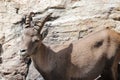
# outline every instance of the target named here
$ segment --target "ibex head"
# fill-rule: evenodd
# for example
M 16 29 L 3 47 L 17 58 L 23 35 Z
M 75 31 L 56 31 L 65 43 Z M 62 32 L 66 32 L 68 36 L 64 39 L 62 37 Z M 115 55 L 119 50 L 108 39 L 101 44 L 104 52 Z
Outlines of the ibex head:
M 25 28 L 23 32 L 21 44 L 20 48 L 21 46 L 20 50 L 20 54 L 24 56 L 28 56 L 32 54 L 33 53 L 35 53 L 33 52 L 37 49 L 38 45 L 39 47 L 42 41 L 45 37 L 43 39 L 42 34 L 40 34 L 41 31 L 45 23 L 50 16 L 52 14 L 47 15 L 46 17 L 39 21 L 35 22 L 33 26 L 31 24 L 33 15 L 35 15 L 35 13 L 31 12 L 33 13 L 29 13 L 31 14 L 27 16 L 26 19 L 26 24 Z

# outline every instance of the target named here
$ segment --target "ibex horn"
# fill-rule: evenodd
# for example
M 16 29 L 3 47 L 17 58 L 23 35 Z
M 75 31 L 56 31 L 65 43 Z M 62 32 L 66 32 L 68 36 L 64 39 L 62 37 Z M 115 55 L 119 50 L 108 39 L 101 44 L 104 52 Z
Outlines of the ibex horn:
M 30 14 L 26 16 L 25 27 L 26 28 L 31 27 L 31 25 L 32 17 L 36 14 L 34 12 L 30 12 Z
M 50 17 L 52 13 L 50 13 L 45 16 L 46 17 L 40 18 L 42 19 L 36 22 L 36 26 L 39 26 L 39 33 L 41 31 L 45 23 Z

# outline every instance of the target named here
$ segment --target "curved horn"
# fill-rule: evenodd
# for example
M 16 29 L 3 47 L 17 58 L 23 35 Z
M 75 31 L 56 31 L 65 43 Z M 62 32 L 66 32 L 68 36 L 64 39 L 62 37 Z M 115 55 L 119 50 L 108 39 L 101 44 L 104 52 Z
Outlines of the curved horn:
M 52 13 L 50 13 L 48 14 L 40 20 L 35 22 L 37 23 L 34 25 L 39 26 L 39 33 L 41 31 L 45 23 L 50 17 Z
M 36 14 L 34 12 L 30 12 L 30 14 L 26 16 L 25 24 L 25 28 L 31 27 L 31 25 L 32 17 Z

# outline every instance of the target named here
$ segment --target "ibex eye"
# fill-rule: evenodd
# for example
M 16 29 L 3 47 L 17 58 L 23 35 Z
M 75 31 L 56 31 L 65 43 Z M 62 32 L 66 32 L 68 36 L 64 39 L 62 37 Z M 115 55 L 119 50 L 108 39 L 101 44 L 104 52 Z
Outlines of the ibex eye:
M 38 38 L 37 40 L 34 40 L 34 42 L 39 42 Z

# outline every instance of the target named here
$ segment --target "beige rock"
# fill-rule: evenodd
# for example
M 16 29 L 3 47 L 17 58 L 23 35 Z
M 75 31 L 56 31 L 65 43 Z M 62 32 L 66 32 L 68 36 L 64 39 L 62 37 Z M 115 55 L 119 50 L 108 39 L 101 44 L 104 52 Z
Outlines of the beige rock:
M 110 18 L 115 20 L 120 21 L 120 12 L 118 13 L 114 13 L 109 16 Z

